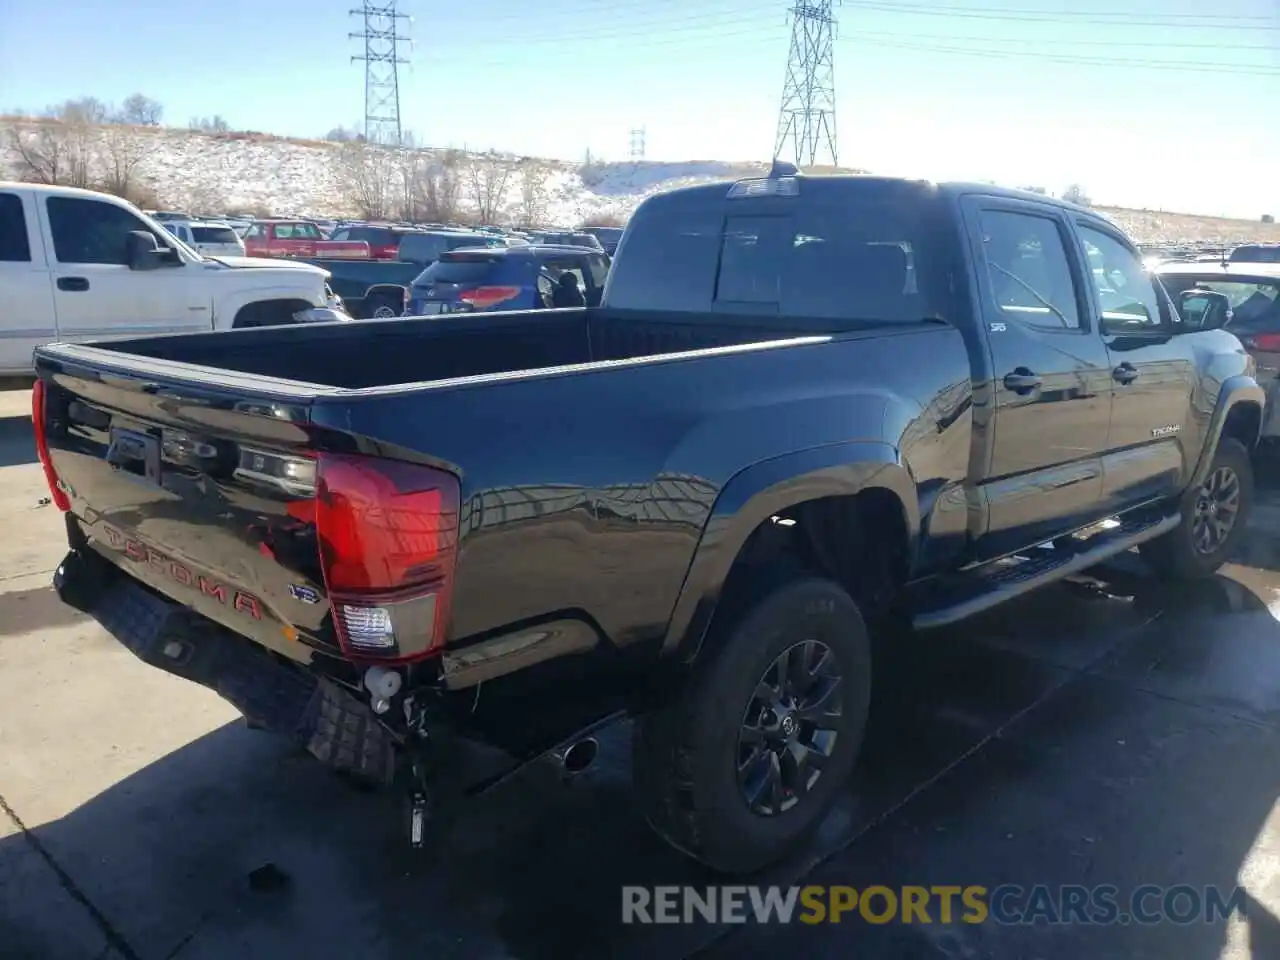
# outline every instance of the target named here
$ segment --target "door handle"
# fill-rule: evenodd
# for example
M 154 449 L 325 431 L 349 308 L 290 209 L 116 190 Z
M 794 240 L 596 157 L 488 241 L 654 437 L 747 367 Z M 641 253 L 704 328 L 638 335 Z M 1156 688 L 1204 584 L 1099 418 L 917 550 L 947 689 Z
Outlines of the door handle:
M 1139 371 L 1129 363 L 1125 362 L 1113 369 L 1113 379 L 1122 384 L 1127 384 L 1131 383 L 1137 379 L 1139 375 Z
M 1034 374 L 1024 367 L 1020 367 L 1003 377 L 1003 383 L 1006 388 L 1015 393 L 1024 394 L 1030 393 L 1042 385 L 1042 378 Z
M 70 292 L 81 292 L 88 291 L 90 287 L 88 279 L 83 277 L 58 277 L 56 284 L 58 289 Z

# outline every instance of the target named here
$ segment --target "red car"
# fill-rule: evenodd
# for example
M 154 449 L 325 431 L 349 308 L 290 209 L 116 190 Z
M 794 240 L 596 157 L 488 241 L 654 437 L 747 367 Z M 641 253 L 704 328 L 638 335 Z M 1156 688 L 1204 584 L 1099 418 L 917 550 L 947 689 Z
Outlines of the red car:
M 366 242 L 355 242 L 348 240 L 325 240 L 318 227 L 313 223 L 301 220 L 259 220 L 252 223 L 243 235 L 246 253 L 250 256 L 271 257 L 328 257 L 366 259 L 370 258 L 370 245 Z

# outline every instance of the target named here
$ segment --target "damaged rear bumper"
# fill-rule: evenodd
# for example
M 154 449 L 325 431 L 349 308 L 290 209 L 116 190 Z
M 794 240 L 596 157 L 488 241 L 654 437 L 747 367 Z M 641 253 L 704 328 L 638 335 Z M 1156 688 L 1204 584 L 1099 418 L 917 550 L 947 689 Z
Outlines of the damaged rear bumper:
M 147 664 L 213 690 L 238 709 L 252 726 L 263 728 L 293 740 L 331 768 L 373 783 L 389 784 L 395 780 L 401 740 L 379 720 L 367 704 L 342 685 L 312 673 L 231 632 L 200 615 L 148 589 L 87 549 L 72 549 L 55 572 L 54 587 L 62 601 L 94 618 L 117 640 Z

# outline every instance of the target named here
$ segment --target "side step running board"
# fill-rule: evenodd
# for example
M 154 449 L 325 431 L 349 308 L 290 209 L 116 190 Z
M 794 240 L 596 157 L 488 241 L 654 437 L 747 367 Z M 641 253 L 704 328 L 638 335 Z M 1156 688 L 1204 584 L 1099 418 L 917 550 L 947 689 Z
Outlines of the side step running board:
M 1182 519 L 1179 514 L 1164 516 L 1122 519 L 1119 525 L 1081 540 L 1075 545 L 1059 542 L 1053 549 L 1035 548 L 1025 552 L 1030 555 L 1014 562 L 1000 561 L 945 579 L 921 599 L 912 621 L 915 628 L 923 630 L 944 626 L 967 618 L 1054 581 L 1083 570 L 1176 528 Z

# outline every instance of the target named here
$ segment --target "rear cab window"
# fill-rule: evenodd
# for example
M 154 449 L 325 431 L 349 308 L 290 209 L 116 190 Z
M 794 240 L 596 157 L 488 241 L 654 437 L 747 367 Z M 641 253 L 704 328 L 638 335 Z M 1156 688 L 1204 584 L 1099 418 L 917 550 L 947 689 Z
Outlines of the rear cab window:
M 230 227 L 218 227 L 197 226 L 190 228 L 196 243 L 236 244 L 239 238 Z
M 796 327 L 841 328 L 883 323 L 915 324 L 929 316 L 947 316 L 951 311 L 948 263 L 934 218 L 941 216 L 938 202 L 924 184 L 901 184 L 869 179 L 864 183 L 808 177 L 800 182 L 797 196 L 752 196 L 730 199 L 728 187 L 661 196 L 638 211 L 626 240 L 626 253 L 610 268 L 605 297 L 608 307 L 692 313 L 717 312 L 821 321 Z
M 435 283 L 464 284 L 487 282 L 501 278 L 510 271 L 506 269 L 505 258 L 478 253 L 474 255 L 450 254 L 430 265 L 413 282 L 415 286 L 425 286 Z

